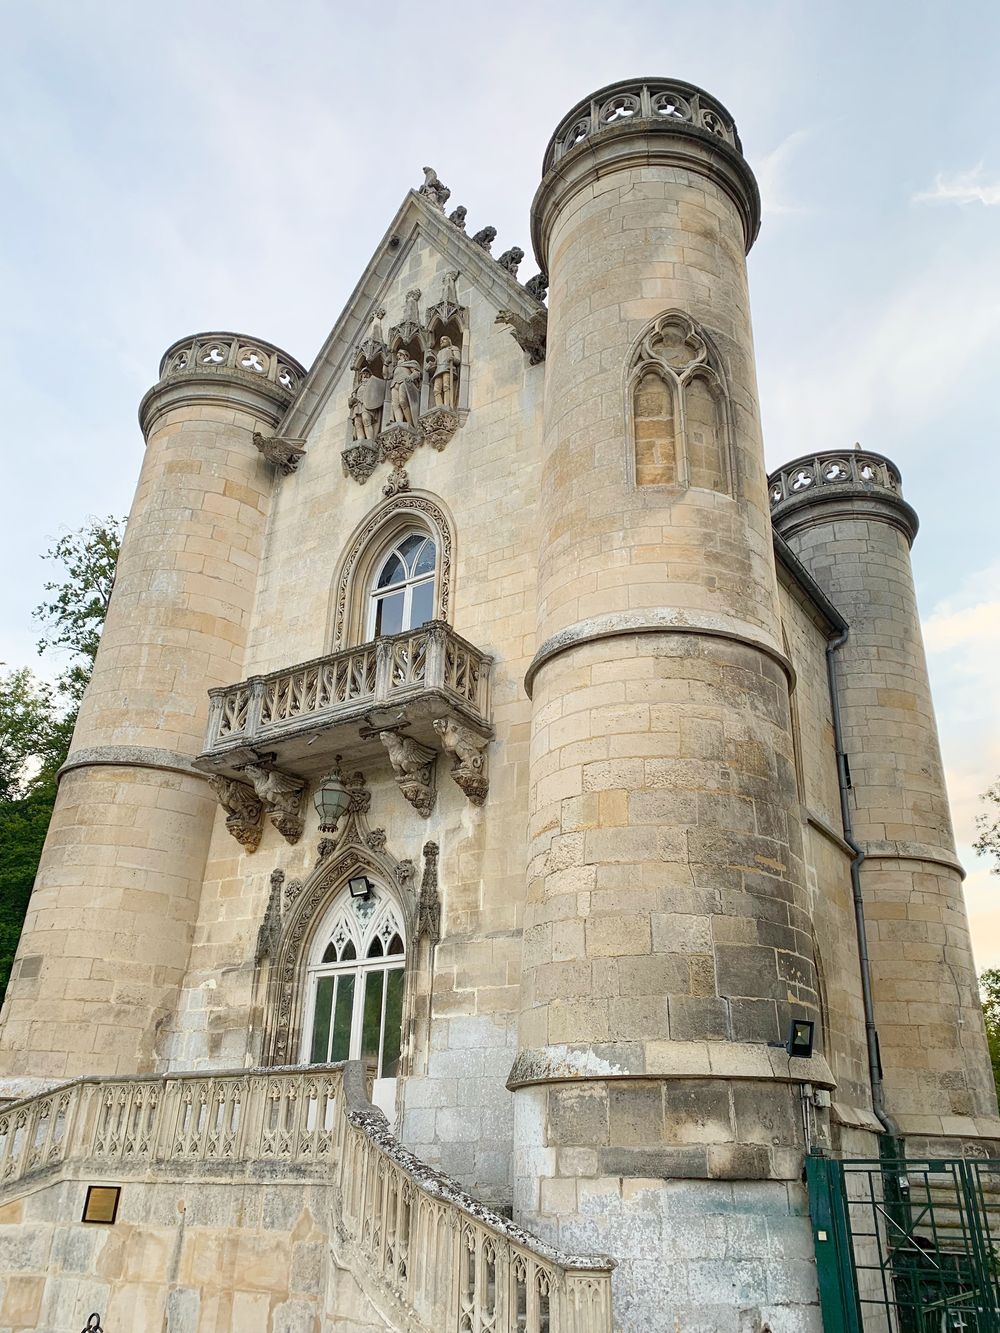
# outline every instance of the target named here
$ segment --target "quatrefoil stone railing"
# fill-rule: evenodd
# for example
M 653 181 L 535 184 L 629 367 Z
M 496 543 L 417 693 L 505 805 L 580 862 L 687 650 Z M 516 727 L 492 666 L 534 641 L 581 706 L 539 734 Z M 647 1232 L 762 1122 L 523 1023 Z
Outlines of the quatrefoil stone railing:
M 701 131 L 716 137 L 741 154 L 742 148 L 733 117 L 720 102 L 696 86 L 679 80 L 649 79 L 623 81 L 606 87 L 577 104 L 559 125 L 546 150 L 543 171 L 547 171 L 570 151 L 610 130 L 619 129 L 626 125 L 640 125 L 646 130 L 659 128 Z
M 295 397 L 306 373 L 300 364 L 280 349 L 265 341 L 230 332 L 207 332 L 181 339 L 168 348 L 160 363 L 160 383 L 177 377 L 197 375 L 224 376 L 268 386 L 273 394 L 290 402 Z
M 895 464 L 884 455 L 864 450 L 854 449 L 817 453 L 796 458 L 768 476 L 768 487 L 771 516 L 782 535 L 786 536 L 808 520 L 808 514 L 818 506 L 839 506 L 846 511 L 860 503 L 872 505 L 906 531 L 911 542 L 918 525 L 916 513 L 903 498 L 901 473 Z

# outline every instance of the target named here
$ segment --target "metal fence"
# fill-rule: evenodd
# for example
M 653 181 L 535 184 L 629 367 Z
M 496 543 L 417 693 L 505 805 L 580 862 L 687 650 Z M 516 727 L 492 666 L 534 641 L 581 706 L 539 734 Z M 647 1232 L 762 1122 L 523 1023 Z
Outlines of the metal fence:
M 807 1170 L 825 1333 L 950 1333 L 961 1329 L 975 1333 L 1000 1333 L 1000 1159 L 859 1159 L 840 1161 L 810 1157 Z

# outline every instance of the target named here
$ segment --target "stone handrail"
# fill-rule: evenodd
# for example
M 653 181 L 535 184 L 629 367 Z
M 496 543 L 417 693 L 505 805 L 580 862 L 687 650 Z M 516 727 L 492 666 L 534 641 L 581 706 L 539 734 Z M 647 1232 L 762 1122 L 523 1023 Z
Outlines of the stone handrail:
M 618 128 L 627 123 L 643 123 L 647 126 L 687 124 L 715 135 L 741 153 L 742 148 L 733 118 L 723 105 L 704 91 L 680 80 L 651 79 L 620 82 L 606 87 L 578 104 L 562 121 L 549 143 L 544 157 L 543 174 L 578 144 L 611 128 Z
M 870 490 L 885 490 L 897 497 L 901 496 L 901 476 L 890 460 L 879 454 L 855 450 L 840 452 L 829 452 L 797 458 L 768 477 L 769 497 L 772 510 L 786 501 L 802 495 L 807 491 L 830 486 L 852 486 Z
M 402 1148 L 368 1098 L 362 1064 L 341 1065 L 120 1079 L 84 1079 L 17 1103 L 0 1112 L 0 1198 L 13 1187 L 73 1167 L 97 1166 L 122 1176 L 134 1165 L 147 1177 L 194 1165 L 208 1172 L 219 1166 L 231 1176 L 233 1164 L 317 1168 L 333 1188 L 338 1224 L 331 1242 L 391 1325 L 435 1333 L 611 1333 L 611 1259 L 564 1255 L 468 1196 L 456 1184 Z
M 375 707 L 397 705 L 427 691 L 436 691 L 488 726 L 490 714 L 489 686 L 492 660 L 441 622 L 430 622 L 416 630 L 382 638 L 289 668 L 211 690 L 206 752 L 231 745 L 256 745 L 288 731 L 303 722 L 326 725 L 358 716 Z
M 176 375 L 207 374 L 258 377 L 267 381 L 286 394 L 289 400 L 295 395 L 306 373 L 303 367 L 280 349 L 264 341 L 233 333 L 204 333 L 178 340 L 168 348 L 160 363 L 160 381 Z

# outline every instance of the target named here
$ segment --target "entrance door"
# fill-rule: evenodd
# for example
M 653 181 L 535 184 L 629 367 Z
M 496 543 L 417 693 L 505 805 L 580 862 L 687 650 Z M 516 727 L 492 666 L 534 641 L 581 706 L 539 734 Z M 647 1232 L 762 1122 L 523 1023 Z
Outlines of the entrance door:
M 316 940 L 308 968 L 308 1001 L 303 1060 L 309 1063 L 326 1063 L 352 1059 L 363 1059 L 375 1072 L 373 1099 L 392 1124 L 395 1114 L 395 1087 L 400 1055 L 405 952 L 403 927 L 397 907 L 387 891 L 376 885 L 366 899 L 352 898 L 346 889 L 335 901 Z

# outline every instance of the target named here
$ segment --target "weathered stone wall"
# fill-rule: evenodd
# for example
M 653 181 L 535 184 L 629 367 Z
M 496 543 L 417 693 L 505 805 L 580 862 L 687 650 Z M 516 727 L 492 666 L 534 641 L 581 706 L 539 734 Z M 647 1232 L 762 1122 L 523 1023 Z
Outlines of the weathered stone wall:
M 850 766 L 854 833 L 867 853 L 862 872 L 878 1027 L 889 1110 L 907 1135 L 997 1135 L 995 1090 L 988 1060 L 966 916 L 910 564 L 911 517 L 895 496 L 876 492 L 838 497 L 821 492 L 810 503 L 791 507 L 777 519 L 800 559 L 850 624 L 850 635 L 838 658 L 845 746 Z
M 94 673 L 83 702 L 8 990 L 0 1046 L 0 1074 L 45 1078 L 153 1069 L 160 1030 L 174 1012 L 200 903 L 205 860 L 217 802 L 203 778 L 189 767 L 202 748 L 210 687 L 241 676 L 273 472 L 252 445 L 254 431 L 271 432 L 285 402 L 206 374 L 191 376 L 187 391 L 162 382 L 147 400 L 145 423 L 149 439 Z
M 386 829 L 388 851 L 420 868 L 421 848 L 431 838 L 439 844 L 443 936 L 433 955 L 433 1012 L 408 1035 L 413 1076 L 407 1080 L 399 1127 L 406 1144 L 491 1202 L 510 1203 L 511 1097 L 503 1085 L 516 1053 L 524 883 L 529 707 L 522 681 L 534 647 L 535 513 L 543 367 L 532 367 L 508 331 L 496 325 L 497 303 L 465 277 L 458 278 L 457 297 L 470 311 L 470 413 L 442 453 L 422 446 L 406 464 L 413 494 L 430 497 L 454 521 L 450 619 L 458 633 L 496 658 L 491 686 L 496 740 L 490 747 L 490 793 L 483 808 L 472 807 L 450 777 L 447 756 L 438 760 L 438 801 L 429 819 L 421 819 L 399 794 L 383 747 L 375 740 L 348 764 L 364 771 L 373 795 L 369 823 Z M 304 461 L 276 488 L 243 675 L 274 670 L 333 650 L 334 580 L 352 534 L 384 503 L 381 490 L 390 468 L 383 464 L 363 486 L 345 474 L 340 452 L 348 437 L 351 370 L 344 365 L 309 434 Z M 280 867 L 289 879 L 307 877 L 316 860 L 317 820 L 307 797 L 305 832 L 298 846 L 290 847 L 268 823 L 258 852 L 248 857 L 216 819 L 187 977 L 166 1049 L 170 1068 L 232 1067 L 255 1051 L 263 1018 L 255 985 L 254 942 L 268 900 L 270 871 Z M 438 299 L 445 271 L 461 267 L 461 257 L 441 252 L 418 232 L 381 297 L 387 328 L 401 315 L 406 291 L 421 288 L 421 310 Z
M 44 1333 L 78 1333 L 92 1312 L 100 1313 L 104 1329 L 151 1330 L 168 1327 L 174 1333 L 224 1333 L 250 1329 L 264 1333 L 320 1333 L 331 1328 L 348 1333 L 372 1333 L 387 1327 L 369 1305 L 350 1272 L 335 1265 L 330 1246 L 331 1222 L 327 1188 L 307 1183 L 239 1180 L 225 1183 L 192 1180 L 188 1182 L 127 1182 L 123 1187 L 117 1220 L 113 1226 L 80 1223 L 88 1182 L 66 1181 L 41 1187 L 0 1208 L 0 1333 L 37 1329 Z
M 803 1142 L 799 1080 L 807 1076 L 780 1053 L 780 1073 L 765 1044 L 785 1034 L 790 1014 L 819 1017 L 789 701 L 762 455 L 744 253 L 753 238 L 754 185 L 735 156 L 705 139 L 624 121 L 567 154 L 544 178 L 534 208 L 535 248 L 551 279 L 539 537 L 538 648 L 533 666 L 528 888 L 518 1063 L 515 1067 L 515 1215 L 534 1227 L 557 1221 L 562 1243 L 587 1248 L 593 1241 L 592 1200 L 600 1199 L 602 1241 L 620 1262 L 614 1278 L 616 1318 L 628 1330 L 691 1320 L 698 1303 L 711 1307 L 712 1327 L 731 1328 L 775 1305 L 801 1328 L 816 1326 L 812 1277 L 779 1262 L 770 1282 L 741 1282 L 740 1260 L 701 1238 L 680 1262 L 658 1218 L 669 1212 L 673 1182 L 702 1179 L 687 1195 L 703 1222 L 718 1207 L 760 1215 L 779 1210 L 803 1255 L 810 1240 L 807 1220 L 789 1212 L 788 1183 L 799 1179 Z M 626 389 L 638 338 L 671 310 L 694 329 L 678 355 L 704 344 L 725 382 L 730 489 L 635 484 Z M 808 1077 L 829 1081 L 819 1046 Z

